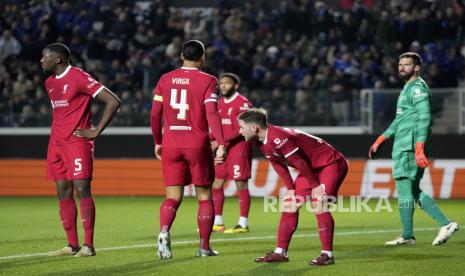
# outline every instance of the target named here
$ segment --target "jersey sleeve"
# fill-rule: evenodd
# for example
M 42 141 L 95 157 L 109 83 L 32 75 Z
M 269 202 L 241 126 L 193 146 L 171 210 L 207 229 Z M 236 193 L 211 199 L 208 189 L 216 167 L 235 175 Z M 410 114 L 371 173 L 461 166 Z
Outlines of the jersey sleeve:
M 82 93 L 86 94 L 95 98 L 98 94 L 99 92 L 103 90 L 104 86 L 96 80 L 86 72 L 82 70 L 78 70 L 76 74 L 76 78 L 75 78 L 78 84 L 79 90 Z
M 217 103 L 218 101 L 219 96 L 218 95 L 218 82 L 216 78 L 212 78 L 206 90 L 205 89 L 204 99 L 204 103 L 213 102 Z
M 152 102 L 151 119 L 150 123 L 154 140 L 154 144 L 161 144 L 162 142 L 162 123 L 163 107 L 163 103 L 162 105 L 163 98 L 161 94 L 160 83 L 158 83 L 154 90 L 154 97 Z
M 429 134 L 432 121 L 431 112 L 431 106 L 430 102 L 431 98 L 428 88 L 420 85 L 416 85 L 411 88 L 410 97 L 411 95 L 412 104 L 416 111 L 418 115 L 417 123 L 415 128 L 415 132 L 416 142 L 425 142 Z

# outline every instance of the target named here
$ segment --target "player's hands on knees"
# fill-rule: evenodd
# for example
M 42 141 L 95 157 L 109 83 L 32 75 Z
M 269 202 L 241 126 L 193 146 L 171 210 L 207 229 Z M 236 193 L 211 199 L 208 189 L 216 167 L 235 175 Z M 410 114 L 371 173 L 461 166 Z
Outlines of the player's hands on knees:
M 429 162 L 427 158 L 424 153 L 424 143 L 420 142 L 417 142 L 415 146 L 415 159 L 418 167 L 423 168 L 425 168 L 429 166 Z
M 88 139 L 93 139 L 97 137 L 100 133 L 100 131 L 94 128 L 86 129 L 82 129 L 78 127 L 74 130 L 73 135 L 77 137 L 82 137 Z
M 216 151 L 216 154 L 214 160 L 214 164 L 217 165 L 223 163 L 226 155 L 226 153 L 224 145 L 218 145 L 218 147 Z
M 296 197 L 295 192 L 295 190 L 287 190 L 282 199 L 282 211 L 288 213 L 295 213 L 301 207 L 304 202 L 304 200 L 300 200 Z
M 156 144 L 154 148 L 154 151 L 155 157 L 159 159 L 160 160 L 162 160 L 162 145 Z
M 318 186 L 312 189 L 312 194 L 311 192 L 312 200 L 315 201 L 319 201 L 321 202 L 326 200 L 327 196 L 325 189 L 325 183 L 324 185 L 323 183 Z

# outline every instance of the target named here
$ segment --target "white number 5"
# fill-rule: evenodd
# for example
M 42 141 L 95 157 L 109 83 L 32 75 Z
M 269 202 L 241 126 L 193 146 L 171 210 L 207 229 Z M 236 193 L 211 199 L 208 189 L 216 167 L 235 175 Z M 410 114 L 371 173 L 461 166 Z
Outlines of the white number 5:
M 178 103 L 177 98 L 178 90 L 176 89 L 171 89 L 170 106 L 174 109 L 178 109 L 179 111 L 177 115 L 177 119 L 182 120 L 186 120 L 186 111 L 189 110 L 189 106 L 187 103 L 187 90 L 185 89 L 181 89 L 180 92 L 180 98 Z
M 82 159 L 80 158 L 76 158 L 74 162 L 76 166 L 75 168 L 75 172 L 78 172 L 82 170 L 82 165 L 81 163 Z

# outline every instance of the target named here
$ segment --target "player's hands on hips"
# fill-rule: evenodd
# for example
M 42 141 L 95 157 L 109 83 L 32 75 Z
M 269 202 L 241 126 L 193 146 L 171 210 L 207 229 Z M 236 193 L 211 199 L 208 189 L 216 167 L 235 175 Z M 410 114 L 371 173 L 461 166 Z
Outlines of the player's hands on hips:
M 311 195 L 313 200 L 320 201 L 322 201 L 326 199 L 327 195 L 325 189 L 325 183 L 324 185 L 323 183 L 318 186 L 312 189 L 312 193 Z
M 214 160 L 214 164 L 217 165 L 223 163 L 226 155 L 226 153 L 224 145 L 218 145 L 218 147 L 216 151 L 216 154 Z
M 162 160 L 162 145 L 156 144 L 154 148 L 154 153 L 157 159 L 158 158 L 160 160 Z
M 370 148 L 369 151 L 368 155 L 370 159 L 375 159 L 377 154 L 379 150 L 381 145 L 385 142 L 386 138 L 384 135 L 380 135 L 373 144 Z
M 74 130 L 73 135 L 77 137 L 81 137 L 89 139 L 93 139 L 100 135 L 100 131 L 94 128 L 86 129 L 82 129 L 78 127 Z
M 429 162 L 427 158 L 424 153 L 424 143 L 422 142 L 417 142 L 415 146 L 415 159 L 418 166 L 418 167 L 423 168 L 425 168 L 429 166 Z

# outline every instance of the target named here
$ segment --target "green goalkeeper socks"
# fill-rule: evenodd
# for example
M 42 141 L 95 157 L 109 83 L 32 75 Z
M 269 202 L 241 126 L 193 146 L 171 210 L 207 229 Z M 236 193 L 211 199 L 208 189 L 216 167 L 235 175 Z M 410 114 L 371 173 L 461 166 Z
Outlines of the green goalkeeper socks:
M 444 215 L 441 211 L 436 203 L 430 196 L 423 192 L 421 192 L 419 198 L 420 207 L 422 208 L 424 212 L 428 214 L 431 217 L 441 226 L 447 225 L 450 222 Z
M 402 236 L 404 239 L 408 239 L 413 237 L 414 236 L 413 231 L 413 222 L 414 204 L 415 204 L 413 199 L 399 199 L 398 201 L 398 205 L 401 221 L 403 231 L 402 232 Z

